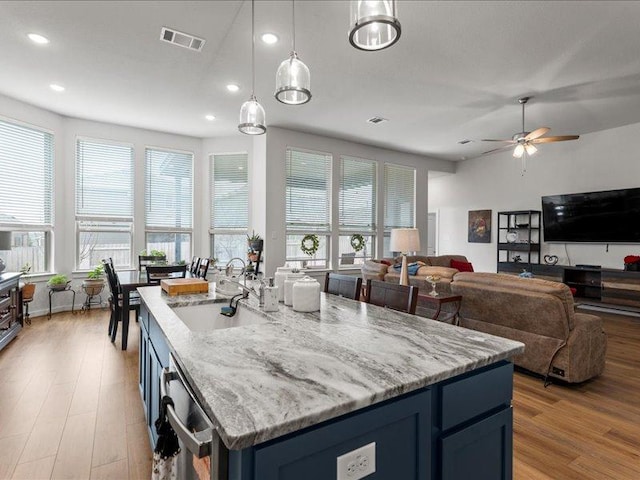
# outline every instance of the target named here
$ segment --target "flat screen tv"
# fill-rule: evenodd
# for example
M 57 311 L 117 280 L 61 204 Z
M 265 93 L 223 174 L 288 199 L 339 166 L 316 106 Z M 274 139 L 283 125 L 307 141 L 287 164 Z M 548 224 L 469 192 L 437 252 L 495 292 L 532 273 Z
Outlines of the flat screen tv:
M 640 243 L 640 188 L 627 189 L 545 196 L 542 197 L 542 206 L 544 241 L 549 242 L 623 243 Z

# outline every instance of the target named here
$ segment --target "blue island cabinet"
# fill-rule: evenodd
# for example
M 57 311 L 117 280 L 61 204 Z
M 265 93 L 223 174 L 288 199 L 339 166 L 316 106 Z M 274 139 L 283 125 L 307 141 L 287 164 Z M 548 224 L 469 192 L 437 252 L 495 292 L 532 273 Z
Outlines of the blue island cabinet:
M 512 479 L 512 412 L 511 408 L 513 365 L 506 361 L 501 361 L 414 391 L 242 450 L 221 450 L 229 464 L 226 480 L 337 480 L 337 458 L 362 447 L 375 443 L 375 473 L 365 476 L 366 480 L 506 480 Z M 140 385 L 151 441 L 155 441 L 153 422 L 158 416 L 160 373 L 169 361 L 168 345 L 156 321 L 143 304 L 140 316 Z

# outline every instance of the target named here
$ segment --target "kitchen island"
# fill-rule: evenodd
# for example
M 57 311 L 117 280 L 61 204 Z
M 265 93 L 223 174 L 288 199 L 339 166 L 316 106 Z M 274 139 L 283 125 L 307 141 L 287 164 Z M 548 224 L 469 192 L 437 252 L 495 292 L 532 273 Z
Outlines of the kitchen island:
M 231 479 L 337 479 L 337 457 L 375 442 L 375 472 L 366 478 L 390 479 L 456 479 L 473 472 L 472 478 L 511 478 L 511 418 L 512 366 L 507 360 L 524 349 L 521 343 L 346 299 L 323 294 L 320 312 L 301 314 L 281 304 L 278 312 L 264 313 L 250 300 L 242 300 L 240 308 L 252 311 L 264 322 L 233 328 L 193 331 L 180 319 L 175 308 L 229 301 L 227 297 L 214 294 L 168 297 L 157 287 L 141 287 L 141 385 L 150 427 L 157 416 L 158 384 L 162 368 L 168 367 L 171 354 L 200 405 L 212 423 L 228 456 L 227 476 Z M 357 478 L 371 466 L 362 464 L 362 455 L 360 465 L 347 462 L 348 478 Z

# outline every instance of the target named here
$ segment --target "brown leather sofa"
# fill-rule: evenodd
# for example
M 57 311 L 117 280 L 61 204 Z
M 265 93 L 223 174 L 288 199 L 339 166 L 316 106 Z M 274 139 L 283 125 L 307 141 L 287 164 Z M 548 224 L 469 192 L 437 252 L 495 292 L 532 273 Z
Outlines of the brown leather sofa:
M 505 274 L 460 272 L 456 274 L 451 285 L 452 292 L 463 296 L 460 312 L 460 326 L 523 342 L 526 346 L 524 353 L 514 356 L 515 364 L 530 371 L 564 380 L 571 383 L 582 382 L 603 373 L 607 341 L 600 317 L 575 312 L 574 301 L 568 286 L 562 283 L 532 278 L 520 278 Z
M 407 256 L 407 263 L 421 262 L 425 264 L 419 268 L 415 275 L 409 275 L 409 281 L 410 285 L 418 287 L 420 292 L 425 293 L 431 291 L 431 284 L 427 281 L 425 277 L 431 275 L 437 275 L 441 277 L 436 286 L 436 289 L 439 293 L 446 294 L 450 293 L 450 284 L 454 276 L 459 271 L 454 268 L 450 268 L 451 259 L 468 263 L 466 256 L 456 255 L 443 255 L 441 256 Z M 394 265 L 401 265 L 402 261 L 402 255 L 394 258 L 388 258 L 380 260 L 369 260 L 365 261 L 361 269 L 364 284 L 369 279 L 391 282 L 394 283 L 399 283 L 400 279 L 400 269 L 395 270 Z M 390 265 L 381 262 L 382 260 L 387 261 Z

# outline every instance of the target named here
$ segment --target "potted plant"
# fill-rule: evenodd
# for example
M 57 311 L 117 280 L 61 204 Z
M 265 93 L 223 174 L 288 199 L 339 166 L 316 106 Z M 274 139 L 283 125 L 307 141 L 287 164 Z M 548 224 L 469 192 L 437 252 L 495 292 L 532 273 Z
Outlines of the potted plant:
M 255 233 L 253 230 L 251 235 L 247 235 L 248 251 L 248 258 L 250 262 L 258 262 L 259 253 L 263 251 L 264 242 L 260 235 Z
M 33 297 L 35 292 L 36 284 L 30 281 L 30 280 L 26 275 L 31 272 L 32 266 L 30 263 L 26 263 L 22 266 L 21 271 L 23 275 L 22 280 L 24 282 L 24 286 L 22 287 L 22 291 L 23 301 L 30 301 Z
M 98 295 L 102 290 L 104 286 L 104 278 L 103 280 L 104 269 L 103 265 L 96 265 L 92 270 L 88 272 L 87 277 L 83 282 L 82 286 L 85 293 L 89 296 Z
M 47 283 L 50 289 L 55 290 L 65 290 L 67 286 L 70 282 L 65 274 L 56 274 L 51 277 Z

